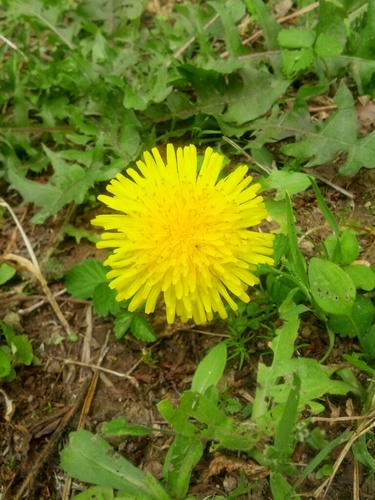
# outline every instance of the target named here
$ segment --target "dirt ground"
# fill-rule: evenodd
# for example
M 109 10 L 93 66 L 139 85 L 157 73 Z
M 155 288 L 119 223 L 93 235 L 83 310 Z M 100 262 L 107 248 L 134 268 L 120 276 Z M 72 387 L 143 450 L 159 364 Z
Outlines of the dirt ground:
M 74 300 L 64 292 L 56 299 L 71 329 L 79 334 L 78 342 L 58 339 L 66 334 L 35 278 L 22 268 L 13 280 L 0 288 L 0 319 L 8 322 L 30 337 L 38 361 L 37 365 L 18 369 L 16 380 L 1 385 L 0 402 L 0 479 L 2 499 L 53 499 L 70 498 L 85 487 L 76 481 L 72 481 L 70 493 L 64 493 L 66 477 L 59 467 L 59 452 L 67 441 L 68 434 L 83 422 L 84 427 L 92 431 L 100 430 L 103 423 L 115 417 L 125 416 L 129 422 L 157 428 L 165 425 L 156 408 L 158 401 L 167 398 L 173 402 L 188 388 L 197 365 L 210 348 L 229 333 L 222 322 L 214 322 L 198 329 L 192 325 L 167 325 L 163 310 L 159 309 L 149 318 L 158 335 L 157 343 L 145 345 L 128 336 L 118 342 L 113 336 L 111 318 L 99 318 L 94 315 L 89 302 Z M 84 239 L 78 245 L 73 238 L 60 239 L 61 229 L 68 217 L 71 224 L 91 230 L 89 222 L 95 214 L 67 209 L 40 227 L 28 223 L 36 209 L 21 204 L 18 196 L 1 185 L 0 195 L 11 205 L 31 243 L 40 264 L 48 257 L 55 256 L 54 271 L 59 263 L 68 268 L 90 257 L 104 257 Z M 316 170 L 350 192 L 354 199 L 348 198 L 335 188 L 319 183 L 329 206 L 333 209 L 340 224 L 358 227 L 360 232 L 361 258 L 375 264 L 375 220 L 374 201 L 375 171 L 363 170 L 352 178 L 340 178 L 332 174 L 333 166 Z M 250 493 L 242 497 L 256 500 L 272 498 L 266 477 L 262 478 L 241 465 L 247 462 L 246 455 L 221 451 L 214 457 L 208 450 L 193 473 L 190 494 L 202 499 L 215 495 L 227 496 L 238 484 L 240 473 L 246 469 L 249 483 L 255 485 Z M 171 440 L 155 433 L 155 437 L 124 437 L 113 439 L 111 443 L 135 464 L 161 478 L 162 464 Z M 238 358 L 230 362 L 225 377 L 230 396 L 247 405 L 254 394 L 258 359 L 268 347 L 254 332 L 248 331 L 250 339 L 247 346 L 251 358 L 238 370 Z M 358 476 L 361 499 L 375 498 L 375 482 L 348 452 L 326 498 L 333 500 L 353 499 L 353 480 Z M 310 234 L 319 240 L 327 231 L 311 190 L 293 198 L 298 226 L 303 231 L 320 228 Z M 319 359 L 328 347 L 327 335 L 314 318 L 303 315 L 303 354 Z M 29 258 L 22 239 L 8 213 L 0 222 L 1 250 Z M 355 398 L 326 399 L 326 417 L 346 416 L 349 410 L 358 414 Z M 330 361 L 339 363 L 343 352 L 351 352 L 356 347 L 352 339 L 337 339 Z M 328 438 L 332 439 L 356 424 L 338 421 L 325 425 Z M 302 468 L 314 454 L 302 444 L 294 453 L 295 464 Z M 65 289 L 63 279 L 47 275 L 52 293 Z M 320 485 L 311 476 L 301 486 L 300 492 L 312 492 Z M 96 365 L 101 357 L 104 371 L 98 372 L 82 365 Z M 6 397 L 13 402 L 11 414 L 6 414 Z M 92 397 L 91 403 L 82 414 L 83 403 Z M 309 245 L 302 241 L 306 254 L 312 251 Z M 333 451 L 333 459 L 339 454 L 340 448 Z

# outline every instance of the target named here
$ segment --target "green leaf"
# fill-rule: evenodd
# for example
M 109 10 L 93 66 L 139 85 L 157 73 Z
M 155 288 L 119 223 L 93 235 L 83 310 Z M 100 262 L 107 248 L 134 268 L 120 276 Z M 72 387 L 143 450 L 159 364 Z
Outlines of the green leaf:
M 253 406 L 252 419 L 256 421 L 258 426 L 269 434 L 273 433 L 281 419 L 293 384 L 291 374 L 296 373 L 302 383 L 299 393 L 299 413 L 307 406 L 314 406 L 314 401 L 327 393 L 334 394 L 344 394 L 351 390 L 351 385 L 341 381 L 332 380 L 330 371 L 316 360 L 305 358 L 293 358 L 299 326 L 299 315 L 307 309 L 293 303 L 293 297 L 297 291 L 293 290 L 285 300 L 279 309 L 284 321 L 283 326 L 276 331 L 276 336 L 272 341 L 271 345 L 274 355 L 272 365 L 268 366 L 260 362 L 258 366 L 257 389 Z M 277 405 L 270 408 L 270 401 Z
M 272 472 L 270 478 L 270 486 L 273 496 L 273 500 L 285 500 L 290 492 L 291 492 L 292 488 L 280 472 Z M 300 500 L 299 496 L 292 497 L 296 500 Z
M 306 189 L 310 187 L 310 182 L 309 177 L 307 174 L 285 170 L 279 170 L 273 169 L 268 177 L 261 177 L 258 181 L 264 190 L 269 189 L 276 189 L 278 192 L 275 199 L 279 200 L 285 198 L 285 193 L 287 190 L 290 196 L 297 193 L 305 191 Z
M 373 471 L 375 471 L 375 461 L 368 449 L 366 435 L 362 434 L 356 441 L 357 442 L 353 443 L 352 450 L 355 457 L 358 461 Z
M 338 333 L 343 336 L 355 337 L 358 333 L 358 331 L 364 334 L 368 331 L 375 317 L 375 307 L 370 299 L 361 295 L 358 295 L 353 304 L 350 321 L 346 315 L 334 315 L 330 317 L 328 323 L 329 327 L 334 333 Z
M 341 260 L 342 264 L 347 265 L 351 264 L 355 260 L 358 258 L 359 252 L 359 246 L 356 236 L 349 230 L 347 229 L 342 232 L 342 235 L 340 236 L 341 250 Z
M 335 103 L 338 107 L 338 111 L 334 112 L 327 120 L 319 124 L 315 125 L 313 133 L 308 130 L 296 130 L 295 135 L 300 134 L 303 138 L 299 142 L 287 145 L 282 147 L 282 153 L 293 156 L 303 161 L 308 161 L 305 167 L 310 167 L 327 163 L 331 161 L 335 156 L 344 152 L 347 154 L 346 160 L 339 172 L 344 175 L 350 175 L 354 174 L 362 167 L 373 168 L 374 164 L 373 160 L 375 153 L 375 131 L 362 138 L 358 138 L 358 125 L 353 98 L 351 93 L 342 80 L 334 100 Z
M 316 35 L 315 31 L 311 30 L 304 29 L 298 28 L 291 28 L 287 29 L 284 29 L 279 32 L 278 37 L 279 44 L 283 47 L 290 49 L 310 48 L 313 46 Z
M 177 434 L 172 443 L 169 449 L 164 463 L 163 470 L 164 477 L 168 485 L 169 492 L 172 497 L 181 499 L 185 498 L 189 488 L 192 470 L 202 457 L 204 448 L 202 442 L 196 437 L 191 437 Z
M 27 335 L 17 335 L 12 339 L 11 344 L 12 351 L 14 355 L 15 361 L 17 363 L 22 363 L 26 365 L 30 365 L 33 359 L 33 355 L 32 346 L 29 339 Z
M 64 471 L 69 475 L 82 481 L 102 486 L 126 491 L 130 495 L 135 495 L 138 500 L 170 500 L 169 496 L 153 476 L 137 468 L 115 451 L 104 439 L 85 430 L 71 433 L 68 446 L 64 448 L 61 454 L 61 465 Z
M 325 312 L 329 314 L 350 316 L 356 295 L 355 287 L 351 278 L 337 265 L 331 262 L 316 258 L 311 258 L 309 266 L 309 276 L 310 288 L 314 299 L 318 306 Z
M 117 315 L 122 309 L 122 303 L 116 300 L 117 292 L 109 287 L 109 281 L 104 281 L 106 282 L 99 283 L 95 288 L 92 295 L 93 300 L 92 303 L 94 309 L 98 316 L 104 317 L 110 314 Z
M 7 377 L 11 372 L 11 360 L 10 355 L 4 352 L 0 346 L 0 379 Z
M 373 361 L 375 358 L 375 325 L 372 325 L 367 333 L 364 334 L 363 337 L 362 345 L 364 350 Z
M 287 80 L 278 79 L 267 72 L 258 70 L 254 68 L 244 68 L 238 72 L 242 82 L 238 84 L 238 79 L 232 79 L 231 85 L 228 86 L 224 95 L 219 96 L 212 93 L 215 89 L 211 89 L 209 100 L 215 99 L 218 104 L 221 100 L 227 104 L 227 110 L 220 116 L 224 121 L 234 123 L 240 125 L 255 119 L 265 114 L 276 100 L 283 95 L 291 83 Z
M 343 46 L 332 34 L 324 33 L 320 33 L 317 38 L 314 48 L 317 55 L 324 58 L 327 57 L 332 57 L 337 56 L 341 54 L 343 50 Z
M 114 493 L 112 488 L 103 487 L 99 486 L 95 486 L 90 488 L 79 494 L 74 496 L 74 500 L 114 500 Z
M 265 202 L 266 208 L 269 215 L 271 219 L 277 223 L 279 227 L 278 231 L 279 231 L 285 235 L 289 234 L 288 233 L 287 218 L 287 208 L 285 202 L 279 200 L 275 200 L 271 198 L 268 198 L 264 200 Z
M 92 298 L 95 290 L 98 285 L 104 283 L 108 283 L 106 276 L 107 270 L 99 260 L 95 259 L 88 259 L 82 263 L 74 266 L 67 272 L 65 279 L 65 285 L 70 295 L 74 298 L 84 300 Z
M 134 313 L 127 311 L 123 311 L 116 315 L 114 322 L 114 333 L 117 340 L 121 339 L 126 333 L 129 329 L 134 317 Z
M 359 353 L 354 353 L 350 355 L 343 354 L 343 358 L 352 364 L 361 371 L 368 373 L 374 377 L 375 377 L 375 369 L 371 368 L 363 359 L 359 359 L 364 355 Z M 372 344 L 373 352 L 372 359 L 375 359 L 375 324 L 370 330 L 369 334 L 372 338 Z
M 2 285 L 11 279 L 16 273 L 16 269 L 10 266 L 5 263 L 1 263 L 3 264 L 0 264 L 0 285 Z
M 360 264 L 356 264 L 354 265 L 345 267 L 344 270 L 350 277 L 355 285 L 356 289 L 362 289 L 366 291 L 372 291 L 375 287 L 375 272 L 370 268 L 364 265 Z
M 133 318 L 130 325 L 130 329 L 135 338 L 142 341 L 147 342 L 153 342 L 157 339 L 154 331 L 152 327 L 148 321 L 142 316 L 138 314 L 133 314 Z
M 53 167 L 54 173 L 49 179 L 48 183 L 44 184 L 29 180 L 21 174 L 10 164 L 7 172 L 11 184 L 11 188 L 16 189 L 22 196 L 25 202 L 32 202 L 42 209 L 32 218 L 32 222 L 38 224 L 43 223 L 47 217 L 54 215 L 65 205 L 72 202 L 79 204 L 83 202 L 89 188 L 102 179 L 103 175 L 103 163 L 101 158 L 103 150 L 103 136 L 100 135 L 94 148 L 91 152 L 91 161 L 88 167 L 85 168 L 77 164 L 70 164 L 65 161 L 61 154 L 54 152 L 44 145 L 43 148 Z
M 250 432 L 247 424 L 239 425 L 235 419 L 229 417 L 222 411 L 217 406 L 210 398 L 203 394 L 186 390 L 182 395 L 178 407 L 174 408 L 172 404 L 168 401 L 164 400 L 157 404 L 158 409 L 163 416 L 177 432 L 185 436 L 196 437 L 213 440 L 220 445 L 233 450 L 251 450 L 259 439 L 253 432 Z M 194 419 L 201 425 L 195 426 L 190 420 Z
M 115 436 L 130 435 L 138 436 L 147 435 L 152 435 L 152 431 L 146 427 L 137 425 L 132 425 L 128 423 L 125 417 L 119 417 L 121 418 L 114 419 L 108 422 L 105 422 L 101 430 L 102 433 L 106 435 L 117 435 Z
M 374 59 L 375 53 L 374 43 L 375 23 L 375 7 L 374 2 L 371 0 L 368 3 L 367 14 L 365 18 L 365 22 L 363 28 L 359 30 L 359 43 L 356 49 L 356 55 L 363 58 L 368 59 Z
M 293 438 L 294 427 L 295 427 L 298 417 L 298 410 L 301 386 L 301 382 L 297 373 L 293 373 L 293 381 L 284 410 L 283 414 L 278 424 L 275 435 L 274 446 L 281 453 L 287 455 Z
M 309 68 L 312 64 L 314 60 L 313 50 L 308 48 L 303 48 L 298 50 L 292 50 L 284 49 L 282 53 L 282 58 L 283 68 L 285 73 L 287 77 L 291 79 L 295 78 L 297 74 Z
M 93 243 L 97 243 L 100 239 L 99 235 L 94 234 L 86 229 L 76 227 L 71 224 L 67 224 L 63 227 L 63 231 L 64 235 L 71 236 L 69 237 L 75 238 L 76 243 L 80 243 L 82 238 L 86 238 L 89 241 Z
M 210 351 L 199 364 L 196 370 L 192 381 L 191 390 L 202 394 L 212 385 L 216 386 L 223 375 L 227 359 L 227 348 L 225 342 L 221 342 L 211 349 Z

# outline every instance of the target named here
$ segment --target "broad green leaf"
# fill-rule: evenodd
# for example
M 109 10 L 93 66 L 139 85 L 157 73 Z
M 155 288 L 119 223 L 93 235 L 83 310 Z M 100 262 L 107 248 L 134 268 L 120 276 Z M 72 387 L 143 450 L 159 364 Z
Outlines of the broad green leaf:
M 283 68 L 285 73 L 288 78 L 293 79 L 296 75 L 305 70 L 311 66 L 314 60 L 314 55 L 312 49 L 308 48 L 302 48 L 298 50 L 292 50 L 284 49 L 282 53 L 282 58 Z
M 116 300 L 117 292 L 109 287 L 108 281 L 104 281 L 106 282 L 99 283 L 95 288 L 92 295 L 92 304 L 95 311 L 99 316 L 104 317 L 110 314 L 117 315 L 122 309 L 122 303 Z
M 138 435 L 136 436 L 145 435 L 151 435 L 152 431 L 144 426 L 136 425 L 132 425 L 128 423 L 125 417 L 120 417 L 111 421 L 105 422 L 100 432 L 106 435 L 114 435 L 118 436 L 127 435 Z
M 367 364 L 363 359 L 360 358 L 364 356 L 365 355 L 358 353 L 354 353 L 350 355 L 346 354 L 343 354 L 343 358 L 354 365 L 357 368 L 361 371 L 368 373 L 374 378 L 375 378 L 375 369 L 374 369 Z M 373 326 L 369 333 L 373 338 L 373 347 L 374 349 L 372 359 L 374 359 L 375 357 L 375 326 Z
M 319 20 L 317 26 L 316 25 L 317 38 L 314 49 L 319 57 L 327 57 L 338 56 L 342 51 L 347 42 L 347 20 L 346 18 L 348 10 L 344 11 L 340 5 L 326 0 L 320 0 L 319 5 Z
M 0 264 L 0 285 L 2 285 L 11 279 L 16 273 L 16 269 L 10 266 L 5 263 L 1 263 L 3 264 Z
M 130 329 L 135 338 L 142 341 L 147 342 L 153 342 L 157 339 L 154 331 L 152 327 L 148 321 L 142 316 L 138 314 L 134 313 L 133 318 L 130 325 Z
M 321 57 L 332 57 L 337 56 L 341 54 L 343 50 L 343 45 L 335 37 L 328 33 L 322 33 L 318 35 L 314 48 L 317 55 Z
M 216 403 L 212 402 L 210 398 L 200 393 L 189 391 L 185 391 L 181 397 L 178 407 L 174 408 L 172 404 L 166 400 L 161 401 L 157 406 L 159 411 L 176 432 L 188 437 L 198 437 L 202 439 L 207 439 L 215 441 L 220 445 L 233 450 L 249 450 L 253 448 L 258 439 L 255 432 L 250 432 L 247 425 L 238 425 L 238 422 L 233 418 L 228 417 L 225 413 L 218 408 Z M 200 425 L 195 425 L 190 421 L 193 417 Z
M 99 435 L 95 435 L 85 430 L 81 430 L 70 434 L 70 440 L 68 446 L 65 447 L 61 454 L 61 465 L 64 471 L 69 475 L 82 481 L 102 486 L 126 491 L 130 495 L 137 495 L 138 500 L 170 500 L 169 496 L 153 476 L 139 469 L 125 459 L 118 453 L 103 439 Z
M 94 157 L 103 150 L 103 136 L 100 135 L 92 152 L 92 163 L 87 167 L 83 167 L 77 164 L 68 164 L 59 154 L 54 152 L 45 146 L 43 148 L 51 163 L 54 170 L 54 173 L 46 184 L 42 184 L 36 181 L 32 181 L 24 176 L 12 164 L 8 168 L 8 176 L 11 184 L 11 188 L 16 189 L 22 196 L 25 202 L 31 202 L 40 207 L 40 211 L 32 218 L 32 222 L 38 224 L 43 223 L 47 217 L 54 215 L 65 205 L 72 202 L 79 204 L 83 202 L 88 191 L 94 184 L 102 179 L 103 162 L 98 158 Z
M 129 329 L 131 324 L 134 317 L 134 313 L 127 311 L 123 311 L 116 315 L 114 322 L 114 332 L 116 339 L 121 339 L 126 333 Z
M 276 382 L 277 378 L 274 374 L 275 366 L 284 361 L 290 359 L 293 354 L 295 341 L 298 335 L 299 323 L 299 311 L 292 300 L 294 293 L 290 293 L 288 297 L 283 303 L 284 311 L 289 318 L 282 317 L 284 323 L 282 327 L 276 330 L 276 335 L 271 344 L 274 355 L 273 362 L 270 368 L 262 363 L 258 363 L 258 369 L 257 382 L 258 386 L 253 405 L 252 419 L 260 419 L 269 410 L 269 394 L 272 387 Z
M 125 90 L 123 104 L 126 109 L 131 110 L 137 110 L 144 111 L 147 107 L 148 101 L 146 95 L 140 91 L 136 91 L 128 84 Z
M 108 283 L 106 276 L 106 269 L 98 259 L 88 259 L 82 263 L 74 266 L 67 272 L 65 279 L 65 284 L 70 295 L 76 299 L 85 300 L 93 297 L 94 291 L 99 284 Z
M 142 14 L 147 4 L 147 0 L 127 0 L 124 4 L 124 11 L 126 15 L 126 17 L 130 20 L 138 19 Z
M 210 351 L 199 364 L 196 370 L 192 381 L 191 390 L 202 393 L 202 394 L 212 385 L 217 385 L 223 375 L 227 359 L 227 350 L 225 342 L 221 342 L 214 347 Z
M 290 49 L 310 48 L 314 43 L 315 38 L 316 34 L 314 30 L 310 30 L 299 28 L 291 28 L 287 29 L 284 29 L 279 32 L 278 37 L 279 44 L 283 47 Z
M 352 389 L 351 385 L 343 381 L 332 379 L 330 369 L 320 364 L 317 360 L 308 358 L 294 358 L 284 361 L 272 368 L 272 375 L 276 381 L 283 376 L 285 380 L 285 384 L 275 383 L 269 386 L 268 397 L 274 398 L 275 403 L 286 403 L 289 394 L 292 381 L 291 373 L 296 373 L 299 377 L 301 381 L 300 398 L 300 408 L 301 410 L 313 400 L 320 398 L 326 394 L 334 394 L 345 395 Z
M 311 293 L 318 306 L 326 313 L 330 314 L 345 315 L 350 316 L 356 295 L 355 287 L 351 278 L 337 265 L 331 262 L 316 258 L 311 258 L 309 266 L 309 278 Z
M 282 96 L 290 83 L 287 79 L 276 78 L 267 71 L 262 71 L 251 67 L 240 69 L 237 75 L 220 75 L 214 70 L 209 71 L 194 67 L 190 63 L 178 68 L 194 88 L 197 94 L 197 101 L 193 109 L 195 114 L 202 113 L 214 116 L 219 123 L 232 125 L 237 127 L 256 119 L 267 113 L 276 100 Z
M 362 167 L 373 168 L 374 164 L 373 160 L 375 152 L 375 131 L 362 138 L 358 138 L 358 124 L 352 94 L 342 81 L 333 102 L 338 106 L 338 111 L 334 112 L 325 122 L 315 125 L 313 133 L 308 130 L 296 130 L 295 135 L 299 134 L 304 138 L 296 143 L 287 145 L 282 147 L 282 152 L 295 157 L 303 161 L 308 161 L 306 167 L 324 164 L 329 162 L 338 154 L 346 153 L 347 157 L 340 171 L 344 175 L 354 174 Z
M 280 472 L 275 471 L 271 473 L 270 480 L 270 486 L 273 496 L 273 500 L 286 500 L 287 496 L 292 490 L 292 488 Z M 292 497 L 296 500 L 302 500 L 298 495 Z
M 3 378 L 7 377 L 11 372 L 11 360 L 10 355 L 4 352 L 0 346 L 0 379 Z
M 271 219 L 277 223 L 279 227 L 277 231 L 282 233 L 286 235 L 288 234 L 287 217 L 287 208 L 285 202 L 281 200 L 275 200 L 271 198 L 265 198 L 265 203 L 267 211 Z
M 112 500 L 115 498 L 113 488 L 97 486 L 89 488 L 85 491 L 74 496 L 74 500 Z
M 298 374 L 294 372 L 293 375 L 293 382 L 291 386 L 282 417 L 280 420 L 276 429 L 274 444 L 275 448 L 281 453 L 287 454 L 293 437 L 294 428 L 298 419 L 298 410 L 301 386 L 301 382 Z
M 373 60 L 375 55 L 374 41 L 375 25 L 375 7 L 374 2 L 371 0 L 368 3 L 367 14 L 365 17 L 363 29 L 361 26 L 359 32 L 359 43 L 356 49 L 356 55 L 365 59 Z
M 217 102 L 223 101 L 227 106 L 227 110 L 222 115 L 222 119 L 226 122 L 234 123 L 240 125 L 253 120 L 265 114 L 277 99 L 282 96 L 291 83 L 287 80 L 278 79 L 267 72 L 258 70 L 254 68 L 245 68 L 239 71 L 239 75 L 242 80 L 241 83 L 233 79 L 230 85 L 228 86 L 224 95 L 220 96 L 213 94 L 214 89 L 211 89 L 210 101 L 215 98 Z
M 276 200 L 285 199 L 285 193 L 287 190 L 290 196 L 297 193 L 305 191 L 306 189 L 310 187 L 310 182 L 309 177 L 307 174 L 285 170 L 278 170 L 274 169 L 268 177 L 261 177 L 258 181 L 264 190 L 269 189 L 274 189 L 278 191 L 276 196 Z
M 332 315 L 329 319 L 328 323 L 329 327 L 333 332 L 338 333 L 342 336 L 354 337 L 358 335 L 366 333 L 375 319 L 375 307 L 370 299 L 358 294 L 354 301 L 351 313 L 350 320 L 348 320 L 348 316 L 344 315 Z
M 342 264 L 347 265 L 351 264 L 355 260 L 358 258 L 359 252 L 359 245 L 356 237 L 351 231 L 346 229 L 342 233 L 340 237 L 341 249 L 341 260 Z
M 17 334 L 17 333 L 13 327 L 3 321 L 0 321 L 0 327 L 4 336 L 5 336 L 7 343 L 10 345 L 13 339 Z M 1 331 L 0 334 L 1 336 Z
M 168 486 L 169 494 L 174 498 L 185 498 L 189 488 L 192 470 L 202 457 L 204 449 L 201 440 L 194 436 L 192 437 L 177 434 L 170 447 L 166 456 L 163 468 L 163 474 Z
M 366 291 L 372 291 L 375 287 L 375 274 L 374 270 L 364 265 L 360 264 L 356 264 L 354 265 L 345 267 L 344 269 L 346 273 L 350 276 L 357 289 L 362 289 Z
M 22 363 L 26 365 L 30 365 L 33 359 L 33 353 L 32 346 L 29 339 L 27 335 L 17 335 L 13 337 L 11 343 L 11 347 L 15 358 L 15 362 Z

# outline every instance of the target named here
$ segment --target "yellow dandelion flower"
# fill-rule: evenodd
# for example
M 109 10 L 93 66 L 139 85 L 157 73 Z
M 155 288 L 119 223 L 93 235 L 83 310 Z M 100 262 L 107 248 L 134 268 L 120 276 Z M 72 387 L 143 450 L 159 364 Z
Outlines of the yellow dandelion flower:
M 166 164 L 162 159 L 157 148 L 144 154 L 144 160 L 136 162 L 140 173 L 132 168 L 126 170 L 126 176 L 118 174 L 106 188 L 112 196 L 101 195 L 97 198 L 119 214 L 99 215 L 91 223 L 105 228 L 101 241 L 97 244 L 98 248 L 115 248 L 113 252 L 104 263 L 112 268 L 107 275 L 111 287 L 117 291 L 117 300 L 132 299 L 128 310 L 133 311 L 144 304 L 146 313 L 153 312 L 160 293 L 164 296 L 168 323 L 173 323 L 177 314 L 184 323 L 191 318 L 198 324 L 213 319 L 213 313 L 217 312 L 222 319 L 227 317 L 224 301 L 234 310 L 238 310 L 233 295 L 247 303 L 250 299 L 246 290 L 260 281 L 252 272 L 259 263 L 273 264 L 272 253 L 274 235 L 248 230 L 268 216 L 262 197 L 256 195 L 261 185 L 257 184 L 250 185 L 253 179 L 246 175 L 248 167 L 240 166 L 225 178 L 218 180 L 224 157 L 208 147 L 205 152 L 203 163 L 198 174 L 196 148 L 192 145 L 175 150 L 172 144 L 168 144 Z

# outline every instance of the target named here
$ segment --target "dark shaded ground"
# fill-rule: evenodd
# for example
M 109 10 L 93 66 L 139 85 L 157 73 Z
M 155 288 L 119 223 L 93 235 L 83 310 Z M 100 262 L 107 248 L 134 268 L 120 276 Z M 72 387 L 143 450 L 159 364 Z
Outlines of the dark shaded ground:
M 156 403 L 166 398 L 174 402 L 188 388 L 197 365 L 210 348 L 228 333 L 220 321 L 198 329 L 192 325 L 166 325 L 162 309 L 150 318 L 158 335 L 158 342 L 147 346 L 129 337 L 117 342 L 112 333 L 112 320 L 93 317 L 91 304 L 71 299 L 65 294 L 58 298 L 60 307 L 72 330 L 79 332 L 79 340 L 75 344 L 66 340 L 56 343 L 59 336 L 65 333 L 48 303 L 35 307 L 43 293 L 39 283 L 27 272 L 20 270 L 16 277 L 0 290 L 0 319 L 10 322 L 20 331 L 30 337 L 39 365 L 19 369 L 15 380 L 0 387 L 13 402 L 14 413 L 6 418 L 5 398 L 0 393 L 0 490 L 3 499 L 31 498 L 61 499 L 66 478 L 59 467 L 59 453 L 71 431 L 78 427 L 83 399 L 87 396 L 88 386 L 83 380 L 87 377 L 92 380 L 93 370 L 74 363 L 81 362 L 96 364 L 103 346 L 108 346 L 101 366 L 118 374 L 101 371 L 84 424 L 85 428 L 96 431 L 105 421 L 125 415 L 129 422 L 156 427 L 165 425 L 156 409 Z M 360 228 L 361 258 L 374 263 L 374 234 L 375 218 L 374 195 L 375 171 L 362 171 L 354 178 L 336 178 L 332 180 L 354 194 L 354 200 L 350 200 L 332 188 L 321 185 L 326 200 L 341 224 Z M 208 450 L 193 474 L 190 493 L 201 499 L 217 494 L 227 495 L 237 486 L 241 471 L 245 473 L 255 488 L 244 498 L 271 499 L 267 479 L 250 466 L 246 456 L 223 452 L 213 455 Z M 5 190 L 4 185 L 0 193 L 14 209 L 33 247 L 39 262 L 52 255 L 69 267 L 89 257 L 104 256 L 84 240 L 79 244 L 69 237 L 60 242 L 60 232 L 67 216 L 67 211 L 42 226 L 33 226 L 29 222 L 34 210 L 29 206 L 22 206 L 17 196 Z M 229 363 L 225 378 L 230 397 L 237 398 L 246 406 L 254 395 L 258 359 L 268 347 L 254 332 L 247 332 L 251 339 L 247 345 L 251 359 L 238 371 L 238 358 Z M 171 439 L 157 434 L 152 438 L 115 438 L 112 443 L 133 463 L 161 478 L 162 464 Z M 349 453 L 335 478 L 326 498 L 341 500 L 353 498 L 353 479 L 357 473 L 362 499 L 375 498 L 375 484 L 366 470 L 353 461 L 353 455 Z M 304 232 L 320 227 L 310 235 L 319 241 L 327 232 L 312 191 L 294 197 L 298 225 Z M 304 345 L 302 355 L 321 358 L 328 346 L 327 335 L 314 318 L 304 314 L 301 332 Z M 11 218 L 6 213 L 1 221 L 1 250 L 28 257 L 24 244 Z M 327 398 L 325 417 L 345 416 L 350 412 L 359 413 L 355 399 Z M 330 362 L 342 362 L 342 352 L 350 352 L 357 347 L 350 339 L 337 339 Z M 322 423 L 330 440 L 352 427 L 356 423 L 338 422 Z M 302 467 L 308 463 L 314 453 L 302 444 L 294 453 L 295 463 Z M 95 214 L 77 214 L 69 221 L 76 226 L 89 228 L 89 221 Z M 300 490 L 311 493 L 320 485 L 310 476 Z M 64 288 L 63 280 L 50 282 L 53 293 Z M 73 481 L 70 495 L 81 490 L 83 486 Z M 301 244 L 307 255 L 312 251 L 304 239 Z M 332 169 L 322 168 L 319 172 L 327 177 Z M 340 450 L 335 448 L 331 458 L 335 459 Z

